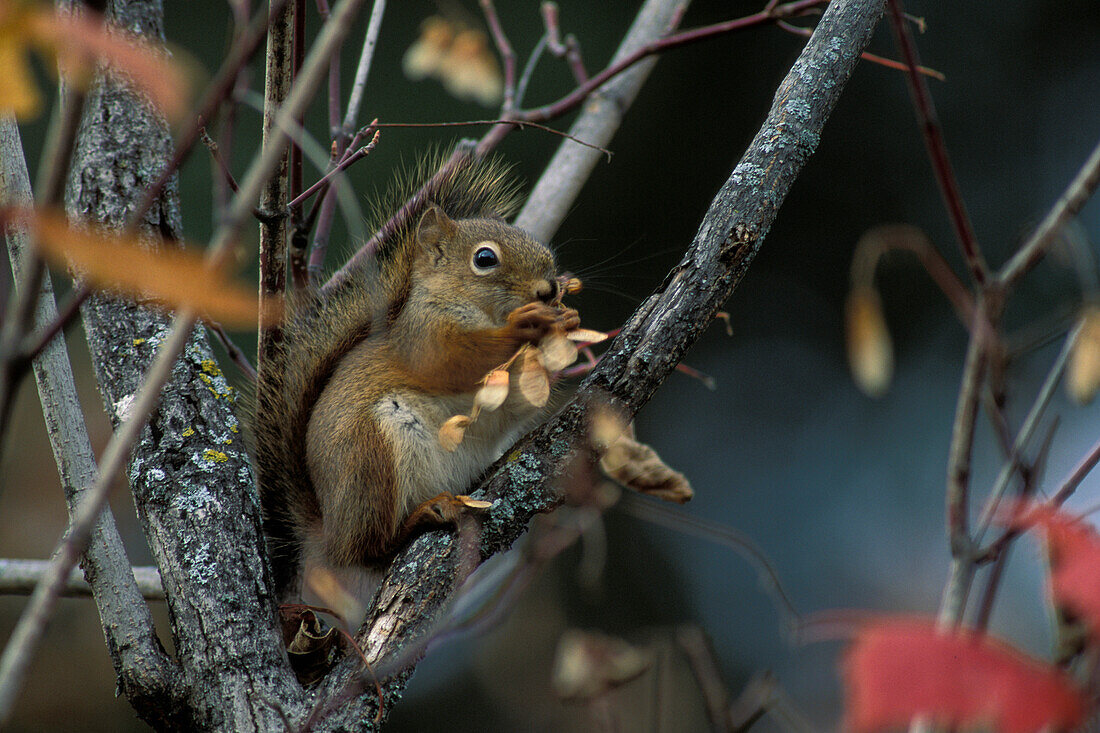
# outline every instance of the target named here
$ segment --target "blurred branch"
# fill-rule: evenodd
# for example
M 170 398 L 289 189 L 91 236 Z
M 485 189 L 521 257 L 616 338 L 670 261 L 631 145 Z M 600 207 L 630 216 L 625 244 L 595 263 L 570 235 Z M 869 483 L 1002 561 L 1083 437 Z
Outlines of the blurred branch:
M 493 502 L 483 517 L 478 545 L 484 558 L 509 546 L 523 531 L 531 516 L 557 506 L 562 497 L 548 484 L 573 457 L 576 443 L 586 434 L 589 405 L 612 402 L 630 416 L 643 406 L 689 347 L 709 325 L 716 311 L 736 287 L 761 245 L 787 192 L 814 150 L 823 127 L 884 9 L 882 0 L 837 0 L 829 5 L 814 34 L 780 86 L 766 121 L 712 204 L 683 260 L 633 315 L 609 351 L 571 401 L 546 423 L 530 434 L 494 466 L 475 496 Z M 400 652 L 433 626 L 434 616 L 450 597 L 461 552 L 452 533 L 428 532 L 397 556 L 356 639 L 372 663 Z M 371 717 L 376 701 L 368 694 L 319 723 L 322 730 L 356 727 Z M 358 663 L 347 658 L 322 684 L 318 696 L 335 696 L 358 677 Z M 387 710 L 407 680 L 407 671 L 384 683 Z
M 998 278 L 1006 289 L 1012 288 L 1023 276 L 1035 266 L 1056 239 L 1058 234 L 1066 223 L 1080 211 L 1100 183 L 1100 143 L 1098 143 L 1076 176 L 1030 238 L 1024 244 L 998 274 Z
M 48 562 L 43 560 L 0 559 L 0 594 L 9 595 L 30 595 L 46 570 Z M 165 596 L 161 582 L 159 572 L 155 566 L 139 566 L 132 568 L 135 586 L 141 596 L 148 600 L 164 600 Z M 79 571 L 73 570 L 60 594 L 65 597 L 90 597 L 95 594 L 92 587 Z M 118 630 L 137 628 L 124 619 L 118 619 L 119 625 Z M 169 661 L 158 645 L 158 653 L 164 662 Z M 146 678 L 143 683 L 149 687 L 152 680 Z
M 171 681 L 179 671 L 161 648 L 149 610 L 143 602 L 113 516 L 108 507 L 98 519 L 82 557 L 87 584 L 75 570 L 68 573 L 67 585 L 82 585 L 95 599 L 119 687 L 137 710 L 147 710 L 170 699 Z M 98 471 L 76 390 L 65 339 L 54 339 L 46 343 L 33 363 L 45 424 L 73 522 Z M 30 205 L 31 199 L 29 178 L 17 127 L 11 117 L 0 118 L 0 205 Z M 23 594 L 28 594 L 46 574 L 47 562 L 0 561 L 0 592 L 12 592 L 9 583 L 17 582 Z M 9 254 L 16 282 L 28 287 L 23 263 L 30 246 L 26 232 L 12 227 L 6 233 Z M 33 290 L 38 296 L 33 320 L 41 327 L 59 321 L 50 279 L 47 274 Z M 9 657 L 6 649 L 3 662 L 16 665 L 11 673 L 6 666 L 0 674 L 7 679 L 0 708 L 0 719 L 19 688 L 19 666 L 30 658 Z M 28 633 L 41 633 L 41 628 L 24 626 Z

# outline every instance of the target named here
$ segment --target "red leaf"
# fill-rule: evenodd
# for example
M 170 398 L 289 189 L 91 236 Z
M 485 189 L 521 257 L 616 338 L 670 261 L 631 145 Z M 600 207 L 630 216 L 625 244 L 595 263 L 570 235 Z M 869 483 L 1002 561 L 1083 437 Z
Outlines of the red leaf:
M 1049 547 L 1051 570 L 1051 591 L 1055 601 L 1081 619 L 1087 626 L 1094 643 L 1100 642 L 1100 536 L 1093 527 L 1075 518 L 1046 507 L 1037 507 L 1021 514 L 1016 522 L 1022 525 L 1037 525 L 1044 531 Z
M 1047 727 L 1069 728 L 1079 723 L 1085 711 L 1085 701 L 1059 669 L 1026 656 L 1011 647 L 990 637 L 966 632 L 947 634 L 937 630 L 931 621 L 903 618 L 878 620 L 864 627 L 847 653 L 844 668 L 846 688 L 847 728 L 860 733 L 907 725 L 915 717 L 925 717 L 942 726 L 985 725 L 1004 733 L 1031 733 Z

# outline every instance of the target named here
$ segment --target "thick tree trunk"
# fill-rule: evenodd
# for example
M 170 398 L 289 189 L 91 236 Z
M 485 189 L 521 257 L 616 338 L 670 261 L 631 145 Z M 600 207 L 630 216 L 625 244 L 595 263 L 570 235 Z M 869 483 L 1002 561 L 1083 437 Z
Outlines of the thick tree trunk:
M 263 551 L 260 514 L 250 465 L 233 405 L 236 396 L 218 368 L 202 328 L 194 332 L 131 459 L 128 474 L 141 523 L 164 582 L 179 670 L 178 687 L 160 709 L 139 711 L 155 727 L 236 731 L 281 729 L 283 713 L 293 716 L 303 697 L 288 668 L 275 621 L 275 604 Z M 172 143 L 163 122 L 121 84 L 107 80 L 90 93 L 71 171 L 65 206 L 71 218 L 121 227 L 127 221 L 144 188 L 154 182 L 171 155 Z M 171 319 L 164 312 L 98 294 L 85 303 L 82 313 L 96 374 L 108 414 L 117 426 L 168 328 Z M 119 0 L 108 3 L 108 16 L 121 27 L 163 39 L 162 3 Z M 173 239 L 183 238 L 176 179 L 171 180 L 142 223 L 141 233 Z

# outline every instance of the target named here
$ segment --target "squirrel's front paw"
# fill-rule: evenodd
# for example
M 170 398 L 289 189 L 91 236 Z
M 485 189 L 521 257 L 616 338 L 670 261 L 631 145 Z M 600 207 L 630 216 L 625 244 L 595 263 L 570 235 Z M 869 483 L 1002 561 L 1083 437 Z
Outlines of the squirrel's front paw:
M 533 302 L 520 307 L 512 311 L 508 316 L 508 326 L 518 340 L 535 343 L 553 329 L 565 331 L 575 328 L 580 324 L 579 315 L 575 309 L 559 309 L 540 302 Z

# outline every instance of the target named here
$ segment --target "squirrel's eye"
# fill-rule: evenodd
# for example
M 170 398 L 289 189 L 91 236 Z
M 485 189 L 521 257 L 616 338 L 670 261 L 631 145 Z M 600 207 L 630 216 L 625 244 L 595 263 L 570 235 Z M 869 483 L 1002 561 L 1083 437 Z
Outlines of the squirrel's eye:
M 471 261 L 471 267 L 475 273 L 480 275 L 487 274 L 500 265 L 500 254 L 499 249 L 495 244 L 488 242 L 483 242 L 474 252 Z

